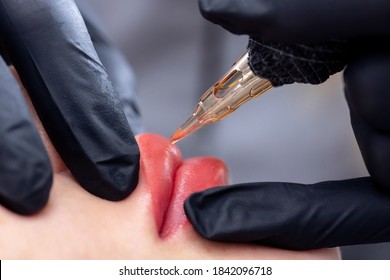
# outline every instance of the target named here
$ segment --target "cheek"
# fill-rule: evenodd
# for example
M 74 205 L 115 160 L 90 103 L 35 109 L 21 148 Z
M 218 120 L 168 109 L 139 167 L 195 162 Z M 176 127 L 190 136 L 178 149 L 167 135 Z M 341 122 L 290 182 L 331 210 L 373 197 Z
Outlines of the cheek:
M 226 165 L 221 161 L 217 159 L 208 157 L 202 157 L 198 158 L 187 159 L 179 168 L 176 173 L 173 196 L 167 212 L 164 225 L 160 233 L 161 237 L 165 238 L 174 233 L 179 228 L 189 223 L 184 212 L 183 204 L 186 198 L 192 193 L 204 190 L 209 188 L 228 184 L 228 171 Z

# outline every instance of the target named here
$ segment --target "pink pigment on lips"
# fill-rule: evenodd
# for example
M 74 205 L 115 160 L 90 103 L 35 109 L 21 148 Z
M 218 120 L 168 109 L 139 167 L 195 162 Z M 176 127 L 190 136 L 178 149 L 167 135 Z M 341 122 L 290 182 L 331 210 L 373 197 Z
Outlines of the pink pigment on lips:
M 154 216 L 156 221 L 157 229 L 161 230 L 165 214 L 168 208 L 171 199 L 174 183 L 174 175 L 182 160 L 180 152 L 178 148 L 170 143 L 166 138 L 155 134 L 143 134 L 137 137 L 141 153 L 141 160 L 140 160 L 142 172 L 145 178 L 145 181 L 152 195 L 152 204 Z
M 144 179 L 152 198 L 152 208 L 156 223 L 156 226 L 161 238 L 167 238 L 183 226 L 188 223 L 183 206 L 184 201 L 191 193 L 204 190 L 215 186 L 219 186 L 228 184 L 228 173 L 226 165 L 219 159 L 208 157 L 201 157 L 188 159 L 183 162 L 180 151 L 176 146 L 171 144 L 167 138 L 154 134 L 143 134 L 137 136 L 138 143 L 141 151 L 141 169 Z
M 221 161 L 215 158 L 205 157 L 199 157 L 186 160 L 180 166 L 176 173 L 172 198 L 168 209 L 166 215 L 163 227 L 159 234 L 163 238 L 167 237 L 175 232 L 180 227 L 188 223 L 183 207 L 185 199 L 191 194 L 195 192 L 202 191 L 209 188 L 228 184 L 228 173 L 226 165 Z

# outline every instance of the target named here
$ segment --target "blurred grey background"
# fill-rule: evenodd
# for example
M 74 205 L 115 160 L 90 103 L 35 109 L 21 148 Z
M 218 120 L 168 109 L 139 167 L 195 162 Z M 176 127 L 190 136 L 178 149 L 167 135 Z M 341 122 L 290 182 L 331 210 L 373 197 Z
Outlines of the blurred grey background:
M 218 157 L 224 160 L 229 167 L 233 183 L 264 181 L 287 181 L 303 183 L 314 183 L 319 181 L 351 178 L 368 175 L 361 157 L 349 121 L 349 112 L 344 98 L 341 74 L 335 74 L 324 84 L 318 86 L 298 85 L 289 85 L 269 91 L 255 100 L 246 104 L 235 113 L 219 123 L 208 126 L 178 143 L 183 153 L 183 157 L 206 155 Z M 121 51 L 132 66 L 135 74 L 141 109 L 146 132 L 156 133 L 169 137 L 185 120 L 191 114 L 200 95 L 218 79 L 244 51 L 248 40 L 247 36 L 235 36 L 203 19 L 198 10 L 197 1 L 163 0 L 88 0 L 103 23 L 109 36 Z M 343 259 L 390 259 L 390 245 L 386 243 L 376 245 L 350 246 L 342 248 Z

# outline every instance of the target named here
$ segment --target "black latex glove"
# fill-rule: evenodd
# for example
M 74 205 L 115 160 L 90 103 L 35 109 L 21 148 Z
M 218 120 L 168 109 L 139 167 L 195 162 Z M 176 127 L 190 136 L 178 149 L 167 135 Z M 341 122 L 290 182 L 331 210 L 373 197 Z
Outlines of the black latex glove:
M 312 1 L 308 0 L 297 0 L 293 1 L 287 0 L 199 0 L 200 11 L 205 18 L 219 25 L 236 34 L 256 34 L 266 40 L 295 42 L 300 41 L 328 41 L 335 38 L 349 39 L 364 36 L 378 36 L 390 34 L 389 21 L 390 3 L 385 0 L 366 1 L 362 0 L 347 0 L 343 1 L 331 0 Z
M 139 150 L 117 94 L 114 89 L 103 65 L 96 52 L 82 17 L 76 5 L 72 0 L 60 1 L 32 0 L 26 1 L 0 0 L 0 34 L 1 54 L 5 57 L 7 62 L 14 65 L 51 140 L 62 158 L 74 176 L 85 189 L 98 196 L 110 200 L 119 200 L 128 196 L 137 184 L 139 167 Z M 23 214 L 35 213 L 45 205 L 51 185 L 51 172 L 50 163 L 20 94 L 20 89 L 9 73 L 5 63 L 0 63 L 0 136 L 2 143 L 0 150 L 0 203 L 14 211 Z M 109 46 L 103 53 L 110 57 Z M 115 62 L 109 68 L 114 75 Z M 113 49 L 112 56 L 118 51 Z
M 252 183 L 212 189 L 192 195 L 185 203 L 186 214 L 198 232 L 205 237 L 213 240 L 226 241 L 251 242 L 291 249 L 308 249 L 390 241 L 390 129 L 390 48 L 384 43 L 390 30 L 390 1 L 320 1 L 300 0 L 292 1 L 244 0 L 236 1 L 200 0 L 200 8 L 205 17 L 236 33 L 256 34 L 269 40 L 292 43 L 302 41 L 308 42 L 325 41 L 335 38 L 353 40 L 370 43 L 353 55 L 344 73 L 345 93 L 350 110 L 351 122 L 366 165 L 371 177 L 346 180 L 325 182 L 309 185 L 275 182 Z M 367 37 L 376 37 L 375 40 L 366 41 Z
M 114 45 L 108 37 L 99 18 L 87 1 L 81 0 L 75 0 L 76 3 L 82 15 L 96 51 L 107 72 L 115 91 L 119 96 L 120 102 L 123 107 L 124 112 L 134 134 L 138 134 L 144 131 L 143 125 L 141 119 L 136 91 L 136 87 L 135 76 L 125 57 L 122 54 Z

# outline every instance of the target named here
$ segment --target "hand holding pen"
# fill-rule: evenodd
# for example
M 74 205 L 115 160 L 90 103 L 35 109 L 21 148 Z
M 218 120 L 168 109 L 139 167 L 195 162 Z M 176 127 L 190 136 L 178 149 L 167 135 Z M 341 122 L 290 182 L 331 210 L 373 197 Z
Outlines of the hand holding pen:
M 200 0 L 200 8 L 203 15 L 209 20 L 237 34 L 246 34 L 281 44 L 315 44 L 337 39 L 351 42 L 353 55 L 351 55 L 344 73 L 345 93 L 350 112 L 352 126 L 364 160 L 371 177 L 351 179 L 340 181 L 331 181 L 308 185 L 279 182 L 267 182 L 236 185 L 216 188 L 192 195 L 185 203 L 186 213 L 196 230 L 205 237 L 212 240 L 239 242 L 251 242 L 291 249 L 307 249 L 345 245 L 385 242 L 390 240 L 390 146 L 390 48 L 386 40 L 390 33 L 388 27 L 390 23 L 390 2 L 383 0 L 373 2 L 361 1 L 318 1 L 302 0 L 290 1 L 244 0 L 238 1 Z

